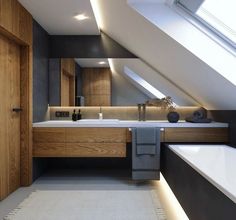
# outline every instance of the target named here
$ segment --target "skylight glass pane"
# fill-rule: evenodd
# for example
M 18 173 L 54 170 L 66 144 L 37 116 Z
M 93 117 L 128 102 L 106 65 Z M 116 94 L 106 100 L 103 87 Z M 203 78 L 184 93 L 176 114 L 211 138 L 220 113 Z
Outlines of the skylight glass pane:
M 197 10 L 196 14 L 210 25 L 217 30 L 232 42 L 232 43 L 235 48 L 236 42 L 236 11 L 236 0 L 205 0 L 199 9 Z

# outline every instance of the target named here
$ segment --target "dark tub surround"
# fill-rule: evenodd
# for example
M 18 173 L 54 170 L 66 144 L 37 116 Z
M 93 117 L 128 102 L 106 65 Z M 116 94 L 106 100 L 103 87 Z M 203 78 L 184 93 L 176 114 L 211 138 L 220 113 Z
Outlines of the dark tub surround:
M 204 177 L 181 158 L 166 145 L 162 145 L 161 150 L 161 171 L 163 175 L 186 213 L 190 220 L 195 220 L 225 220 L 223 219 L 231 220 L 235 219 L 236 213 L 236 204 L 217 188 Z

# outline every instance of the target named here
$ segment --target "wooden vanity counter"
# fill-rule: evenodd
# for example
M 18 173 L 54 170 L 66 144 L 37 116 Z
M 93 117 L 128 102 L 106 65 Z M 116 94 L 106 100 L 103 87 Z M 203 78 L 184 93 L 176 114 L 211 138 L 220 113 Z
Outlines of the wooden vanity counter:
M 189 123 L 176 124 L 166 123 L 166 128 L 164 123 L 160 124 L 151 122 L 141 122 L 135 125 L 134 123 L 130 124 L 126 122 L 123 123 L 96 125 L 91 124 L 87 125 L 86 124 L 80 125 L 73 122 L 66 122 L 56 123 L 57 127 L 51 121 L 47 122 L 35 123 L 33 127 L 33 156 L 36 157 L 122 157 L 126 157 L 126 153 L 127 143 L 132 143 L 132 135 L 131 131 L 132 127 L 145 126 L 150 127 L 161 127 L 161 142 L 176 143 L 228 143 L 228 125 L 223 123 L 211 123 L 207 125 L 205 124 L 201 126 Z

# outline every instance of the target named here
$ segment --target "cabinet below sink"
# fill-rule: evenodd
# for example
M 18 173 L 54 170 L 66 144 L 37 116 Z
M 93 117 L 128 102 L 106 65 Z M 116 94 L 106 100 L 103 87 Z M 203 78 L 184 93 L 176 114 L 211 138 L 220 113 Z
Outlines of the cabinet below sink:
M 33 127 L 33 156 L 36 157 L 126 157 L 126 144 L 132 142 L 132 137 L 131 130 L 127 127 Z M 228 128 L 224 127 L 198 128 L 179 128 L 165 128 L 161 129 L 161 142 L 176 143 L 228 143 Z
M 127 128 L 33 128 L 33 156 L 36 157 L 126 157 Z

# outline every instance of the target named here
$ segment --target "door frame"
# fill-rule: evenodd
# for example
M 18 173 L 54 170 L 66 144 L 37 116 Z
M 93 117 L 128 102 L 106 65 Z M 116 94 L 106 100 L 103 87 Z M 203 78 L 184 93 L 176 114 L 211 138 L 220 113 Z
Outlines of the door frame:
M 28 186 L 32 184 L 32 44 L 27 44 L 13 35 L 2 27 L 0 27 L 0 34 L 6 37 L 16 43 L 20 46 L 20 105 L 22 109 L 20 123 L 20 186 Z M 32 37 L 32 33 L 28 33 L 31 35 Z

